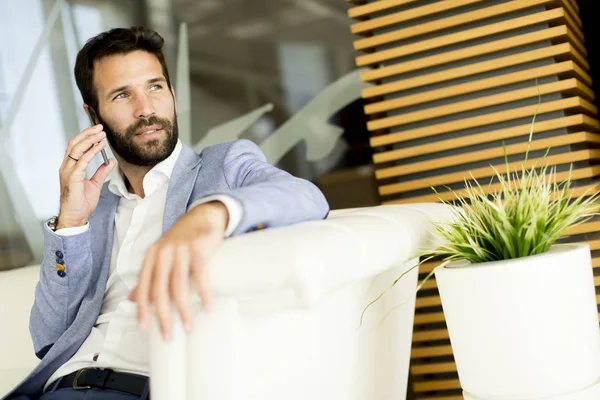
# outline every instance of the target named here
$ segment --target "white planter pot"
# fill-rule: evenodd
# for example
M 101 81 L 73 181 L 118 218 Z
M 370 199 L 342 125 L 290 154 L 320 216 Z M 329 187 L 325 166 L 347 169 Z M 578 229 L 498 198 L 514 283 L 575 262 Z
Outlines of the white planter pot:
M 595 384 L 600 376 L 600 332 L 589 246 L 584 244 L 553 245 L 545 254 L 511 260 L 476 264 L 460 261 L 438 267 L 435 272 L 461 385 L 470 398 L 483 400 L 496 399 L 542 399 L 579 392 Z

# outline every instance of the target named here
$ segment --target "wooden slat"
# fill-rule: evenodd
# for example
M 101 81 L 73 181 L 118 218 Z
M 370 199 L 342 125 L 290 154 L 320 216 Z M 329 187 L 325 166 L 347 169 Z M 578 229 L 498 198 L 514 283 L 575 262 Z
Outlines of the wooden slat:
M 582 39 L 577 36 L 573 34 L 573 32 L 570 28 L 567 34 L 569 38 L 569 42 L 585 57 L 587 57 L 588 53 L 586 48 L 583 43 Z M 556 25 L 558 24 L 553 24 Z
M 453 9 L 457 9 L 472 4 L 478 3 L 484 0 L 445 0 L 445 1 L 419 7 L 417 7 L 404 11 L 367 20 L 368 21 L 358 22 L 351 25 L 351 32 L 355 34 L 362 33 L 387 26 L 410 21 L 423 17 L 430 16 Z
M 453 138 L 430 143 L 377 153 L 373 155 L 373 160 L 376 164 L 446 151 L 458 148 L 523 136 L 530 133 L 531 123 L 513 127 L 501 129 L 470 135 Z M 593 131 L 597 130 L 600 126 L 597 120 L 582 114 L 577 114 L 571 116 L 558 118 L 536 122 L 533 127 L 533 135 L 534 142 L 540 143 L 536 139 L 538 133 L 562 128 L 584 126 L 584 129 Z M 597 134 L 585 134 L 585 140 L 596 142 Z M 568 140 L 576 140 L 574 136 Z
M 569 12 L 569 11 L 564 8 L 561 9 L 565 10 L 565 13 L 564 18 L 568 27 L 573 31 L 580 41 L 582 44 L 584 40 L 584 36 L 580 26 L 576 21 L 576 20 Z
M 487 159 L 502 157 L 504 154 L 502 147 L 497 147 L 453 156 L 441 157 L 434 160 L 428 160 L 400 166 L 385 168 L 376 171 L 376 179 L 383 179 L 395 177 L 433 170 L 453 166 L 457 166 Z M 570 163 L 578 161 L 600 158 L 600 150 L 582 150 L 578 151 L 551 155 L 546 158 L 546 161 L 549 166 Z M 534 165 L 540 166 L 544 160 L 543 157 L 529 159 L 525 165 L 530 168 Z M 515 167 L 520 168 L 522 161 L 517 161 L 509 164 L 511 169 Z M 504 163 L 493 165 L 500 171 L 504 171 Z M 469 170 L 462 171 L 464 177 L 469 176 Z M 494 173 L 490 167 L 491 173 L 491 177 Z
M 411 373 L 414 375 L 422 375 L 440 373 L 452 372 L 456 372 L 456 364 L 453 362 L 445 362 L 443 363 L 430 363 L 421 365 L 417 365 L 411 366 Z
M 420 202 L 436 202 L 442 200 L 447 201 L 454 200 L 458 198 L 464 198 L 465 196 L 464 190 L 458 190 L 453 193 L 448 191 L 437 194 L 419 196 L 382 202 L 383 205 L 402 204 L 406 204 Z M 600 191 L 600 185 L 595 184 L 586 186 L 574 188 L 570 191 L 571 196 L 577 197 L 584 194 L 587 190 L 593 193 Z M 491 185 L 486 185 L 486 189 L 492 191 L 500 189 L 498 184 L 493 184 Z
M 370 142 L 373 147 L 385 145 L 452 132 L 461 130 L 489 125 L 494 123 L 514 120 L 520 118 L 531 117 L 537 113 L 539 115 L 550 112 L 561 110 L 580 113 L 585 110 L 584 114 L 597 115 L 597 110 L 596 106 L 586 100 L 579 97 L 571 97 L 563 99 L 552 101 L 500 111 L 477 116 L 469 118 L 463 118 L 455 120 L 407 130 L 390 134 L 382 135 L 371 138 Z
M 564 41 L 569 39 L 569 33 L 568 29 L 564 24 L 553 28 L 545 29 L 521 35 L 456 50 L 424 57 L 409 61 L 397 63 L 379 68 L 366 71 L 361 74 L 361 81 L 373 81 L 393 76 L 428 68 L 442 65 L 461 60 L 466 60 L 483 55 L 490 54 L 529 44 L 536 43 L 547 40 L 552 40 L 557 43 L 560 39 Z
M 431 358 L 432 357 L 441 356 L 452 355 L 452 349 L 450 345 L 444 345 L 440 346 L 434 346 L 419 348 L 413 348 L 411 352 L 411 359 Z
M 432 323 L 441 322 L 445 321 L 443 312 L 436 312 L 434 313 L 426 313 L 416 314 L 414 318 L 414 324 L 417 325 L 422 325 Z
M 502 15 L 520 10 L 551 3 L 554 0 L 523 0 L 519 1 L 514 1 L 488 7 L 436 20 L 402 29 L 398 29 L 391 32 L 385 33 L 362 39 L 356 40 L 353 45 L 356 50 L 363 50 L 396 41 L 403 40 L 425 34 L 443 30 L 448 28 L 455 27 L 481 20 Z M 380 1 L 372 4 L 377 4 L 386 3 Z
M 385 179 L 427 171 L 466 164 L 477 161 L 486 160 L 489 158 L 502 157 L 504 154 L 502 147 L 498 147 L 490 149 L 482 150 L 450 156 L 440 157 L 436 159 L 417 162 L 410 164 L 400 165 L 393 167 L 383 168 L 375 171 L 375 177 L 378 179 Z M 556 165 L 585 160 L 589 160 L 600 157 L 599 150 L 581 150 L 576 152 L 552 155 L 547 158 L 548 165 Z M 540 158 L 532 159 L 526 164 L 530 167 L 535 162 L 540 166 L 543 160 L 540 156 Z M 503 164 L 499 164 L 495 166 L 501 169 Z M 463 171 L 467 175 L 468 171 Z
M 440 306 L 441 304 L 441 300 L 439 296 L 431 296 L 427 297 L 418 297 L 416 300 L 415 308 L 418 309 L 422 308 Z
M 437 287 L 437 281 L 436 281 L 434 276 L 432 276 L 428 281 L 424 283 L 421 290 L 436 289 Z M 419 283 L 420 285 L 422 281 L 419 281 Z
M 579 234 L 587 233 L 596 232 L 600 231 L 600 221 L 589 221 L 589 222 L 575 226 L 571 228 L 565 232 L 565 235 L 569 236 Z
M 600 248 L 600 240 L 594 240 L 590 241 L 585 242 L 590 246 L 590 250 L 599 250 Z M 592 261 L 595 262 L 595 260 L 598 260 L 598 265 L 594 265 L 594 267 L 599 266 L 600 266 L 600 257 L 596 258 L 593 258 Z
M 573 8 L 578 15 L 579 13 L 579 5 L 576 0 L 566 0 Z
M 495 174 L 494 168 L 489 167 L 482 167 L 472 170 L 453 173 L 404 182 L 392 185 L 380 186 L 378 190 L 380 195 L 389 195 L 434 187 L 438 190 L 438 188 L 443 186 L 462 182 L 465 180 L 477 179 L 480 183 L 487 184 Z M 574 169 L 571 175 L 572 181 L 592 178 L 600 176 L 600 166 L 596 165 L 594 166 Z M 510 171 L 520 170 L 522 163 L 521 161 L 509 163 Z M 567 179 L 569 175 L 569 171 L 564 171 L 556 174 L 557 180 Z M 495 167 L 504 174 L 506 172 L 504 164 L 497 164 Z M 579 161 L 585 160 L 585 153 L 579 155 Z M 565 158 L 559 160 L 567 163 L 572 162 Z M 538 166 L 541 165 L 542 159 L 538 158 Z
M 448 339 L 449 337 L 447 329 L 434 329 L 436 330 L 431 330 L 415 332 L 413 334 L 413 342 L 424 342 L 436 340 Z M 434 297 L 439 298 L 439 295 Z
M 388 10 L 397 7 L 403 6 L 412 3 L 419 0 L 388 0 L 386 1 L 378 1 L 362 5 L 352 8 L 348 10 L 348 16 L 351 18 L 358 18 L 367 16 L 374 13 Z
M 455 115 L 471 111 L 493 106 L 536 97 L 549 94 L 570 91 L 576 96 L 580 96 L 589 99 L 593 96 L 591 90 L 573 78 L 573 79 L 558 81 L 500 93 L 491 95 L 478 97 L 445 105 L 435 107 L 431 107 L 421 110 L 399 114 L 394 116 L 371 120 L 368 123 L 369 130 L 376 130 L 399 126 L 432 119 L 450 115 Z
M 429 273 L 439 265 L 442 263 L 439 261 L 430 261 L 422 264 L 419 268 L 419 273 Z
M 415 392 L 427 392 L 439 390 L 460 389 L 460 383 L 458 379 L 449 379 L 445 380 L 436 380 L 424 382 L 413 382 L 413 388 Z
M 560 61 L 567 61 L 577 55 L 573 47 L 568 42 L 556 45 L 484 61 L 431 73 L 420 75 L 410 79 L 400 80 L 363 89 L 362 92 L 363 97 L 369 98 L 397 92 L 442 82 L 446 82 L 455 79 L 476 75 L 481 73 L 494 71 L 523 64 L 537 60 L 555 58 Z M 579 65 L 582 61 L 587 66 L 587 61 L 581 58 Z
M 494 170 L 487 166 L 469 170 L 449 173 L 418 179 L 380 186 L 378 190 L 380 195 L 388 195 L 422 189 L 462 182 L 466 179 L 476 179 L 480 181 L 484 178 L 490 178 L 495 175 Z M 531 147 L 531 151 L 544 149 L 551 147 L 587 142 L 600 143 L 600 135 L 583 132 L 568 135 L 553 137 L 532 142 Z M 580 168 L 573 171 L 573 180 L 580 179 L 589 178 L 600 175 L 600 166 L 594 166 L 590 167 Z M 507 155 L 522 154 L 527 150 L 528 142 L 506 146 Z M 502 158 L 504 149 L 497 147 L 480 152 L 487 154 L 494 154 Z M 508 164 L 512 171 L 520 169 L 522 162 L 518 161 Z M 503 165 L 496 165 L 495 168 L 501 168 L 503 173 L 506 171 Z M 485 160 L 489 158 L 481 154 L 481 160 Z M 474 152 L 479 156 L 479 152 Z
M 469 41 L 517 29 L 546 22 L 563 20 L 568 24 L 568 20 L 565 18 L 566 12 L 561 8 L 550 10 L 513 19 L 483 26 L 416 42 L 394 48 L 356 57 L 356 64 L 359 66 L 364 66 L 385 61 L 392 59 L 435 49 Z
M 578 3 L 577 4 L 576 0 L 566 0 L 576 12 L 578 15 L 580 12 L 580 11 Z
M 561 78 L 569 78 L 574 77 L 588 85 L 591 85 L 591 77 L 572 61 L 567 61 L 538 67 L 483 79 L 475 80 L 465 83 L 438 89 L 430 90 L 398 98 L 376 102 L 369 104 L 364 107 L 365 113 L 370 114 L 377 113 L 424 103 L 493 88 L 545 77 L 553 75 L 557 75 Z
M 565 9 L 566 10 L 568 15 L 572 18 L 577 25 L 577 26 L 581 28 L 583 24 L 581 19 L 579 15 L 578 16 L 578 11 L 574 8 L 572 2 L 567 0 L 562 0 L 562 5 Z
M 464 189 L 455 190 L 454 192 L 450 191 L 441 191 L 441 188 L 437 188 L 438 193 L 433 193 L 427 195 L 423 195 L 388 201 L 383 202 L 384 205 L 391 204 L 404 204 L 418 202 L 436 202 L 441 200 L 446 201 L 456 200 L 458 198 L 462 198 L 466 195 Z M 587 178 L 591 178 L 596 172 L 598 168 L 590 167 L 580 169 L 584 172 L 575 174 L 576 170 L 573 171 L 572 178 L 580 177 Z M 566 157 L 557 161 L 560 163 L 567 163 L 578 161 L 587 160 L 585 153 L 578 153 L 574 161 L 570 160 Z M 492 192 L 501 188 L 499 183 L 488 184 L 485 181 L 485 188 Z M 568 171 L 557 173 L 557 179 L 565 179 L 568 175 Z M 572 188 L 573 193 L 582 193 L 585 191 L 581 188 Z M 543 162 L 541 157 L 535 161 L 539 166 Z M 499 164 L 498 168 L 503 168 L 503 166 Z M 467 171 L 464 176 L 468 176 Z M 534 164 L 528 164 L 529 167 Z M 571 153 L 566 153 L 567 156 Z

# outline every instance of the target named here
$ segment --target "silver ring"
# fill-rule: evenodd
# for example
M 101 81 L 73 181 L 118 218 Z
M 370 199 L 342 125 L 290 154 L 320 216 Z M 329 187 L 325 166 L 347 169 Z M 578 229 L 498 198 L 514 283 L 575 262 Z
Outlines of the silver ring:
M 79 160 L 69 155 L 68 156 L 69 158 L 77 162 L 79 161 Z

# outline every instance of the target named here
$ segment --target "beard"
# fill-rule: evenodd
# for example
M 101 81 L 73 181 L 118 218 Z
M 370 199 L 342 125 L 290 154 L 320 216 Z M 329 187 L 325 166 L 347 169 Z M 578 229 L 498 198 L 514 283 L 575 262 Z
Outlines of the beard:
M 147 119 L 141 119 L 127 128 L 124 133 L 117 132 L 98 115 L 99 122 L 103 125 L 106 136 L 113 151 L 117 154 L 126 162 L 133 165 L 144 166 L 154 166 L 167 158 L 173 151 L 177 143 L 178 137 L 177 113 L 175 111 L 173 121 L 155 116 L 152 116 Z M 155 124 L 161 126 L 165 135 L 157 139 L 137 141 L 135 138 L 137 132 L 143 128 Z

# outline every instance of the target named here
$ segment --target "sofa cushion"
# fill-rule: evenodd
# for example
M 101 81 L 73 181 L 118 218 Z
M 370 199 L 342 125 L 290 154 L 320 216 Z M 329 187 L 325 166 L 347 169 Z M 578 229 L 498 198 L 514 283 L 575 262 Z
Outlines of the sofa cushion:
M 0 272 L 0 321 L 2 321 L 2 328 L 0 332 L 0 397 L 16 386 L 39 362 L 35 354 L 29 331 L 29 317 L 34 298 L 35 286 L 39 279 L 39 266 L 30 266 L 22 268 Z

